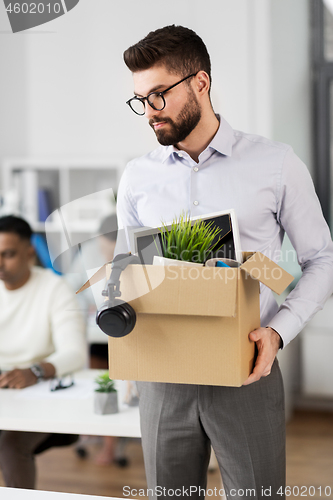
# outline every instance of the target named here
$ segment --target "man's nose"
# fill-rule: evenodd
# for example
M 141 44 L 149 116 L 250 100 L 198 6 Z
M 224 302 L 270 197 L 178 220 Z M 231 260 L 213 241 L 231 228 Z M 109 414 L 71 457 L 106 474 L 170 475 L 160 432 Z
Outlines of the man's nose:
M 159 113 L 160 112 L 154 109 L 146 102 L 145 107 L 145 117 L 149 120 L 154 116 L 158 115 Z

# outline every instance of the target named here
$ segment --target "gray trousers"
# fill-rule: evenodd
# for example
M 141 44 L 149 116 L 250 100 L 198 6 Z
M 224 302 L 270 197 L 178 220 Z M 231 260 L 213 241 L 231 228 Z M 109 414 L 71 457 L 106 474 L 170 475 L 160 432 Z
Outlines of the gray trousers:
M 0 466 L 6 486 L 18 488 L 35 489 L 36 473 L 34 451 L 37 447 L 51 435 L 46 433 L 10 431 L 1 431 L 0 436 Z
M 271 374 L 248 386 L 243 386 L 239 388 L 144 382 L 138 382 L 143 452 L 150 499 L 176 497 L 181 498 L 204 499 L 208 466 L 211 444 L 215 452 L 220 469 L 227 498 L 235 500 L 270 498 L 270 499 L 283 500 L 285 483 L 285 427 L 283 382 L 277 360 L 274 361 Z

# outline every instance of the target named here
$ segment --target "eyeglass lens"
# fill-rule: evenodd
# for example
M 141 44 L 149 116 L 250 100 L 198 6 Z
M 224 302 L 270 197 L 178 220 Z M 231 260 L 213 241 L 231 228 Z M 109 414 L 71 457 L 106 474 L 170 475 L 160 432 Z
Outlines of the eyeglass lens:
M 134 98 L 129 101 L 130 105 L 130 106 L 134 112 L 140 115 L 143 115 L 145 112 L 145 107 L 144 102 L 143 102 L 136 98 Z
M 151 107 L 156 110 L 162 110 L 165 106 L 165 101 L 162 95 L 161 95 L 157 93 L 153 93 L 149 95 L 147 99 Z
M 163 97 L 157 93 L 151 93 L 147 98 L 147 100 L 150 106 L 154 109 L 159 111 L 165 108 L 165 101 Z M 134 112 L 140 115 L 144 115 L 145 113 L 145 101 L 138 99 L 140 98 L 135 98 L 130 101 L 130 104 Z

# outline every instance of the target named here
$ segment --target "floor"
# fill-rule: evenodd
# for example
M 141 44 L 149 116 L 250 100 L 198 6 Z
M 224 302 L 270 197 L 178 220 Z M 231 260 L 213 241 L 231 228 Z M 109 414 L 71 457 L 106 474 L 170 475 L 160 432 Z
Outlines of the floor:
M 100 449 L 101 443 L 96 441 L 89 444 L 89 456 L 83 460 L 79 458 L 72 447 L 52 449 L 37 457 L 38 469 L 38 489 L 45 490 L 63 491 L 105 496 L 126 497 L 125 493 L 131 491 L 131 498 L 144 498 L 139 490 L 146 488 L 143 460 L 140 440 L 130 440 L 127 445 L 126 452 L 131 464 L 125 468 L 121 468 L 114 464 L 107 466 L 98 466 L 94 464 L 94 458 Z M 315 500 L 324 499 L 333 500 L 333 412 L 313 412 L 297 411 L 287 426 L 287 481 L 289 498 L 310 497 Z M 208 488 L 220 490 L 221 482 L 219 471 L 209 473 Z M 0 475 L 0 485 L 4 484 Z M 218 498 L 214 494 L 212 498 Z M 123 490 L 126 485 L 128 489 Z

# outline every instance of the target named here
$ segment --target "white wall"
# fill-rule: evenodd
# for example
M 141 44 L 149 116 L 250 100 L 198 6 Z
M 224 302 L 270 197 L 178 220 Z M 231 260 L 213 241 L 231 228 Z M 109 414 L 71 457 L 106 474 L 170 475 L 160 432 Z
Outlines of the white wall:
M 124 103 L 133 93 L 131 77 L 122 60 L 122 51 L 152 30 L 170 23 L 182 24 L 192 28 L 203 38 L 211 55 L 213 83 L 212 97 L 215 109 L 226 117 L 233 127 L 296 143 L 296 151 L 308 159 L 307 117 L 304 110 L 308 105 L 308 90 L 305 78 L 307 35 L 306 0 L 205 0 L 169 0 L 166 7 L 165 2 L 154 0 L 123 0 L 119 2 L 108 0 L 81 0 L 77 6 L 67 14 L 47 24 L 22 33 L 12 34 L 3 6 L 0 6 L 0 64 L 2 77 L 0 81 L 0 101 L 2 112 L 0 116 L 0 161 L 7 156 L 100 158 L 113 157 L 127 159 L 144 153 L 156 145 L 152 131 L 143 118 L 136 117 Z M 283 38 L 286 31 L 290 34 Z
M 8 29 L 9 22 L 4 16 L 4 6 L 2 3 L 0 6 L 0 165 L 2 159 L 8 156 L 15 154 L 19 156 L 24 156 L 28 151 L 28 138 L 27 134 L 28 124 L 28 115 L 27 111 L 28 101 L 28 95 L 26 82 L 28 73 L 26 37 L 15 37 Z

